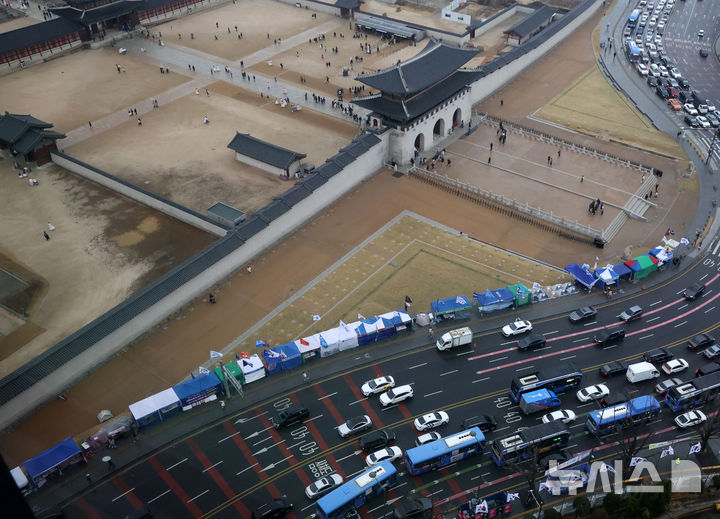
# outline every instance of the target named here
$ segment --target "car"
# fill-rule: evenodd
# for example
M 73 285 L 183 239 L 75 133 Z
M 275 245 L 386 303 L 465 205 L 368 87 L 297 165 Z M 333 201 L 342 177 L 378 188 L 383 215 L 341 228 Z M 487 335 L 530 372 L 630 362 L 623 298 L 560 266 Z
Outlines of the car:
M 394 387 L 395 383 L 393 376 L 382 376 L 366 382 L 361 386 L 361 391 L 364 396 L 368 396 L 381 393 L 386 391 Z
M 699 38 L 703 38 L 704 36 L 704 29 L 703 31 L 702 29 L 698 31 L 698 36 Z
M 686 114 L 684 118 L 684 120 L 690 127 L 694 127 L 695 128 L 699 126 L 699 124 L 695 116 L 690 115 Z
M 503 327 L 501 331 L 503 336 L 507 337 L 519 335 L 526 333 L 532 330 L 532 325 L 530 321 L 525 321 L 518 318 L 514 322 Z
M 347 420 L 337 428 L 340 436 L 344 438 L 353 434 L 357 434 L 372 428 L 372 422 L 369 416 L 365 415 L 361 415 Z
M 695 426 L 706 421 L 708 417 L 701 411 L 697 410 L 693 410 L 680 415 L 675 418 L 675 423 L 681 428 L 685 428 Z
M 393 514 L 396 519 L 408 519 L 416 517 L 422 517 L 432 510 L 433 506 L 431 499 L 424 497 L 407 497 L 401 504 L 394 509 Z
M 708 108 L 708 112 L 714 112 L 716 109 L 716 107 L 713 102 L 709 99 L 705 99 L 704 103 Z
M 660 77 L 661 78 L 657 78 L 658 87 L 659 86 L 661 86 L 667 88 L 669 87 L 669 80 L 668 78 Z
M 661 76 L 660 70 L 658 66 L 654 63 L 649 66 L 650 72 L 653 76 L 657 78 Z M 657 54 L 656 50 L 652 49 L 649 52 L 650 56 L 656 56 Z
M 684 103 L 687 103 L 691 105 L 694 110 L 694 106 L 691 101 L 691 97 L 690 93 L 685 91 L 681 91 L 679 96 L 679 100 Z
M 672 110 L 677 111 L 681 110 L 682 109 L 682 105 L 676 98 L 672 97 L 667 100 L 668 104 Z
M 593 400 L 598 400 L 609 394 L 609 390 L 607 386 L 603 384 L 598 384 L 596 385 L 590 386 L 577 391 L 576 395 L 578 399 L 582 402 L 587 402 Z
M 637 65 L 637 69 L 640 74 L 644 76 L 647 76 L 649 73 L 648 67 L 642 63 Z
M 569 319 L 571 323 L 577 323 L 593 319 L 598 313 L 594 306 L 584 306 L 575 310 L 569 314 Z
M 694 336 L 688 341 L 688 345 L 689 349 L 693 351 L 707 348 L 715 343 L 715 338 L 707 334 L 702 333 Z
M 562 421 L 562 423 L 567 424 L 572 422 L 576 419 L 576 414 L 571 410 L 557 410 L 550 413 L 546 414 L 542 417 L 542 422 L 547 423 L 555 421 Z
M 705 357 L 711 359 L 717 358 L 720 354 L 720 346 L 716 344 L 714 344 L 706 349 L 704 352 Z
M 419 431 L 423 431 L 435 428 L 449 423 L 449 415 L 443 411 L 428 413 L 414 420 L 414 426 Z
M 412 398 L 414 394 L 412 386 L 408 385 L 402 385 L 394 388 L 380 395 L 379 401 L 382 406 L 386 407 L 390 405 L 399 403 L 409 398 Z
M 384 430 L 378 430 L 367 434 L 360 438 L 359 445 L 362 450 L 368 452 L 372 452 L 387 446 L 396 441 L 395 433 Z
M 703 103 L 699 103 L 696 107 L 699 113 L 699 114 L 703 114 L 703 115 L 709 112 L 709 109 L 707 105 Z
M 653 76 L 648 76 L 647 81 L 647 82 L 649 86 L 654 88 L 655 87 L 658 85 L 658 79 Z
M 690 366 L 686 360 L 679 358 L 681 359 L 672 359 L 662 365 L 662 370 L 668 375 L 672 375 L 686 370 Z
M 655 391 L 660 395 L 664 395 L 667 390 L 678 385 L 682 384 L 682 380 L 676 377 L 675 378 L 671 378 L 663 381 L 655 385 Z
M 691 301 L 696 299 L 701 296 L 704 292 L 706 288 L 705 284 L 701 282 L 696 282 L 687 287 L 684 291 L 683 295 L 685 299 Z
M 442 438 L 442 436 L 436 432 L 432 431 L 421 435 L 416 438 L 415 442 L 416 446 L 424 445 L 424 444 L 432 442 Z
M 693 104 L 689 102 L 685 104 L 684 103 L 683 108 L 689 115 L 693 115 L 693 116 L 698 114 L 697 110 Z
M 669 97 L 667 98 L 677 98 L 679 95 L 677 88 L 671 86 L 667 88 L 668 95 Z
M 666 67 L 662 65 L 660 65 L 659 68 L 662 76 L 664 77 L 668 77 L 669 75 L 669 73 Z
M 711 126 L 708 120 L 705 116 L 699 114 L 696 118 L 699 125 L 703 128 L 710 128 Z
M 658 34 L 662 35 L 665 27 L 665 22 L 661 21 L 659 21 L 657 25 L 656 30 Z
M 664 348 L 657 348 L 643 353 L 643 358 L 646 362 L 655 363 L 662 363 L 666 362 L 675 356 L 668 350 Z
M 524 351 L 538 349 L 546 346 L 546 340 L 543 334 L 531 334 L 519 340 L 517 346 L 520 351 Z
M 667 82 L 668 86 L 673 88 L 678 89 L 679 88 L 679 84 L 677 80 L 671 77 L 669 78 L 667 78 Z
M 705 49 L 700 49 L 699 52 L 700 56 L 704 58 L 707 58 L 709 54 L 707 50 Z
M 603 329 L 598 332 L 593 338 L 594 342 L 598 345 L 603 346 L 607 346 L 613 344 L 618 343 L 624 340 L 625 336 L 625 330 L 621 329 Z
M 678 79 L 682 77 L 682 74 L 676 69 L 678 68 L 670 68 L 669 71 L 670 76 L 675 79 Z
M 699 377 L 703 376 L 720 371 L 720 366 L 715 362 L 709 362 L 704 364 L 695 371 L 695 377 Z
M 371 467 L 383 461 L 393 461 L 402 457 L 402 451 L 399 447 L 395 446 L 391 446 L 377 451 L 367 456 L 365 460 L 367 466 Z
M 538 461 L 538 465 L 544 469 L 542 470 L 548 470 L 553 461 L 554 461 L 557 466 L 571 459 L 573 455 L 570 451 L 564 450 L 560 450 L 562 451 L 557 451 L 542 457 Z
M 709 122 L 712 127 L 719 127 L 720 125 L 720 119 L 716 116 L 714 112 L 708 112 L 705 116 L 706 118 Z
M 629 308 L 621 313 L 618 317 L 625 322 L 629 322 L 638 319 L 642 316 L 643 312 L 642 308 L 638 305 L 634 305 Z
M 624 361 L 613 361 L 609 363 L 602 366 L 599 370 L 600 374 L 605 377 L 608 377 L 619 374 L 624 374 L 627 370 L 628 364 Z
M 276 416 L 272 417 L 272 422 L 275 429 L 280 429 L 289 427 L 289 426 L 301 423 L 310 415 L 309 411 L 303 404 L 299 403 L 288 406 L 288 408 L 278 412 Z
M 690 88 L 690 84 L 688 80 L 685 78 L 681 78 L 677 80 L 680 87 L 681 88 L 685 90 L 689 89 Z
M 497 427 L 498 423 L 495 417 L 491 415 L 479 415 L 477 416 L 469 417 L 461 421 L 461 430 L 466 430 L 475 427 L 479 428 L 483 432 L 493 432 Z
M 252 519 L 272 519 L 279 518 L 284 516 L 293 509 L 293 504 L 289 502 L 285 495 L 281 498 L 273 499 L 272 501 L 265 503 L 256 508 L 252 513 Z
M 343 483 L 343 477 L 335 473 L 317 480 L 306 487 L 305 493 L 308 498 L 312 500 L 317 499 L 327 493 L 336 488 Z

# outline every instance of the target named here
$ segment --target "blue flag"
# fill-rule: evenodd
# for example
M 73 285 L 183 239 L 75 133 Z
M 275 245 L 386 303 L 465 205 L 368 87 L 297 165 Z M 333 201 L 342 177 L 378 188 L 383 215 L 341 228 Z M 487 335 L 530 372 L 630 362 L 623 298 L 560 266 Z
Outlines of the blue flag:
M 328 345 L 324 338 L 321 335 L 320 338 L 320 344 L 322 348 L 328 348 Z
M 267 342 L 263 340 L 257 339 L 256 342 L 256 348 L 267 347 L 269 346 Z

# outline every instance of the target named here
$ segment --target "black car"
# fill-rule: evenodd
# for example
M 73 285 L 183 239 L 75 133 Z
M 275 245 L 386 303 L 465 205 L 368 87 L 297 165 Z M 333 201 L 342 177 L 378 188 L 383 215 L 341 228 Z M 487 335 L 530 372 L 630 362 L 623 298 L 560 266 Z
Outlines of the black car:
M 623 390 L 618 392 L 614 392 L 604 397 L 600 401 L 600 405 L 604 408 L 610 407 L 626 402 L 630 400 L 629 396 Z
M 276 429 L 280 429 L 295 424 L 300 423 L 309 416 L 309 410 L 301 404 L 295 404 L 280 412 L 273 419 L 273 424 Z
M 716 127 L 720 126 L 720 119 L 712 112 L 708 112 L 705 116 L 709 123 L 710 123 L 712 127 Z
M 270 502 L 264 503 L 255 509 L 252 514 L 252 519 L 272 519 L 279 518 L 284 516 L 293 509 L 293 504 L 288 501 L 286 495 L 281 498 L 275 499 Z
M 554 452 L 543 457 L 538 460 L 538 464 L 545 470 L 549 469 L 552 461 L 555 461 L 558 465 L 566 461 L 567 461 L 573 457 L 572 453 L 566 450 L 562 450 L 560 451 Z
M 591 306 L 586 306 L 578 309 L 574 311 L 569 314 L 569 319 L 571 323 L 576 323 L 584 321 L 593 319 L 597 315 L 597 311 L 595 307 Z
M 687 114 L 686 114 L 684 118 L 685 122 L 690 126 L 695 128 L 700 126 L 697 120 L 694 116 Z
M 648 362 L 655 363 L 663 363 L 673 358 L 675 356 L 671 352 L 664 348 L 658 348 L 645 352 L 643 355 L 643 359 Z
M 376 430 L 362 437 L 359 442 L 361 449 L 367 452 L 373 452 L 387 446 L 395 441 L 396 437 L 394 433 L 383 430 Z
M 670 96 L 668 91 L 666 87 L 662 86 L 658 86 L 657 88 L 656 86 L 656 94 L 663 99 L 668 99 Z
M 494 431 L 497 427 L 498 423 L 495 417 L 490 415 L 479 415 L 464 419 L 461 423 L 461 430 L 469 429 L 474 427 L 478 427 L 481 431 L 485 432 L 489 432 Z
M 679 94 L 678 99 L 684 103 L 690 102 L 691 97 L 689 93 L 685 91 L 680 91 Z
M 595 343 L 600 346 L 605 346 L 618 343 L 624 340 L 625 336 L 625 330 L 621 329 L 605 329 L 598 332 L 593 338 Z
M 701 57 L 705 58 L 708 57 L 709 54 L 707 50 L 705 49 L 700 49 L 699 53 Z
M 531 334 L 523 338 L 518 341 L 518 350 L 524 351 L 541 348 L 546 345 L 546 340 L 543 334 Z
M 423 497 L 415 497 L 413 498 L 406 498 L 399 506 L 394 509 L 394 517 L 397 519 L 403 519 L 416 517 L 424 515 L 426 512 L 431 511 L 433 507 L 432 502 L 430 499 Z
M 666 89 L 669 85 L 669 83 L 668 78 L 662 77 L 658 77 L 657 80 L 658 86 L 665 87 Z
M 686 90 L 690 88 L 690 84 L 688 80 L 685 78 L 681 78 L 677 80 L 679 85 L 681 89 Z
M 647 82 L 650 87 L 653 88 L 657 86 L 658 84 L 658 79 L 653 76 L 648 76 Z
M 599 371 L 602 376 L 608 377 L 626 372 L 628 367 L 627 362 L 623 361 L 613 361 L 609 363 L 602 366 Z
M 696 282 L 691 285 L 684 290 L 684 298 L 687 300 L 694 300 L 698 297 L 702 295 L 705 290 L 706 285 L 700 282 Z
M 700 368 L 696 369 L 695 376 L 696 377 L 704 376 L 715 372 L 720 371 L 720 365 L 714 362 L 710 362 L 703 364 Z
M 707 334 L 701 333 L 691 338 L 688 342 L 688 348 L 694 351 L 707 348 L 708 347 L 715 343 L 715 339 L 711 336 Z

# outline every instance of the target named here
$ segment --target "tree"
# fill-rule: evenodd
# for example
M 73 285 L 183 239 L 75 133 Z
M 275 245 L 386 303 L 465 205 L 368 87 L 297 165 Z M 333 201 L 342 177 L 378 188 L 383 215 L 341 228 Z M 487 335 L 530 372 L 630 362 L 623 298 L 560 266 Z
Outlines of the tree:
M 562 519 L 562 514 L 553 508 L 548 508 L 548 509 L 544 511 L 544 519 Z
M 623 501 L 621 496 L 613 492 L 612 492 L 605 495 L 603 499 L 603 506 L 606 511 L 612 516 L 618 512 L 622 506 Z
M 713 405 L 712 408 L 706 411 L 708 418 L 705 422 L 700 423 L 698 427 L 698 431 L 701 448 L 700 452 L 703 453 L 706 451 L 710 438 L 718 436 L 720 432 L 720 414 L 718 405 Z
M 526 460 L 518 462 L 508 462 L 504 467 L 512 472 L 519 474 L 525 481 L 529 488 L 527 498 L 524 503 L 526 507 L 538 505 L 542 509 L 542 500 L 538 494 L 537 481 L 543 472 L 539 464 L 539 451 L 536 445 L 531 447 L 530 456 Z
M 585 517 L 591 514 L 591 504 L 588 498 L 584 495 L 579 495 L 573 500 L 573 504 L 575 509 L 575 513 L 580 517 Z
M 636 425 L 642 426 L 640 422 L 635 422 L 631 419 L 627 419 L 622 425 L 618 432 L 619 437 L 617 445 L 622 457 L 623 469 L 622 480 L 626 481 L 634 470 L 631 464 L 632 459 L 636 457 L 654 435 L 654 430 L 650 429 L 650 432 L 640 436 L 632 434 L 640 431 L 634 430 Z M 650 420 L 645 420 L 646 424 Z M 643 430 L 641 426 L 639 430 Z M 644 430 L 648 430 L 647 426 Z

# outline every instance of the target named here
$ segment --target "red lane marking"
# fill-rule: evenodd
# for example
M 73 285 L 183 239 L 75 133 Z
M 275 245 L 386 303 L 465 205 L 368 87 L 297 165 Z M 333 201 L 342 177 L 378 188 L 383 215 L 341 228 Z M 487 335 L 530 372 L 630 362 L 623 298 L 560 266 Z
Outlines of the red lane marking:
M 451 473 L 447 468 L 444 468 L 439 471 L 443 476 L 448 477 L 447 482 L 453 492 L 457 493 L 462 492 L 462 490 L 455 480 L 454 477 L 450 477 Z
M 256 408 L 255 412 L 262 423 L 264 427 L 269 427 L 268 432 L 285 458 L 294 458 L 298 461 L 288 447 L 273 425 L 271 424 L 269 419 Z M 297 468 L 293 471 L 297 476 L 305 487 L 306 487 L 312 483 L 310 479 L 300 466 L 296 463 Z M 288 464 L 291 465 L 290 460 L 288 460 Z
M 103 519 L 87 501 L 84 497 L 80 497 L 75 500 L 76 504 L 89 519 Z
M 383 422 L 373 408 L 371 407 L 366 398 L 361 392 L 350 376 L 347 373 L 343 378 L 354 395 L 357 400 L 361 401 L 360 403 L 366 413 L 371 419 L 373 423 L 379 429 L 384 428 Z
M 200 447 L 197 444 L 194 439 L 190 438 L 185 442 L 190 448 L 195 456 L 201 464 L 207 471 L 214 481 L 216 485 L 220 488 L 228 499 L 234 498 L 236 494 L 230 486 L 215 467 L 211 468 L 212 464 Z M 236 500 L 233 504 L 242 517 L 249 517 L 251 512 L 240 500 Z
M 497 366 L 483 370 L 477 371 L 476 374 L 482 374 L 526 363 L 545 358 L 547 358 L 590 347 L 595 346 L 595 342 L 561 350 L 556 352 L 552 352 L 527 359 L 516 361 L 506 364 Z M 720 292 L 705 302 L 684 313 L 658 324 L 639 330 L 627 334 L 627 336 L 637 335 L 662 326 L 665 326 L 697 311 L 708 305 L 716 299 L 720 297 Z
M 322 401 L 325 405 L 335 420 L 338 425 L 343 424 L 346 420 L 340 414 L 337 409 L 332 402 L 327 398 L 322 398 L 322 397 L 326 397 L 326 393 L 319 384 L 316 384 L 313 386 L 316 392 L 322 399 Z
M 112 482 L 120 492 L 128 501 L 135 510 L 139 509 L 143 506 L 143 502 L 133 493 L 121 477 L 117 476 L 112 478 Z
M 163 466 L 157 458 L 153 456 L 149 459 L 150 465 L 154 468 L 156 472 L 165 483 L 173 492 L 178 497 L 182 503 L 191 513 L 196 518 L 201 516 L 202 512 L 194 502 L 189 502 L 190 498 L 185 492 L 184 490 Z
M 248 463 L 248 466 L 252 466 L 257 476 L 262 480 L 268 479 L 268 475 L 263 471 L 262 471 L 259 463 L 250 450 L 248 446 L 242 438 L 240 438 L 232 424 L 228 421 L 224 421 L 223 424 L 226 430 L 232 435 L 232 439 L 243 455 Z
M 400 402 L 397 406 L 401 413 L 405 419 L 411 419 L 412 415 L 407 408 L 406 404 L 404 402 Z M 373 368 L 377 376 L 378 377 L 385 376 L 381 369 L 377 364 Z

